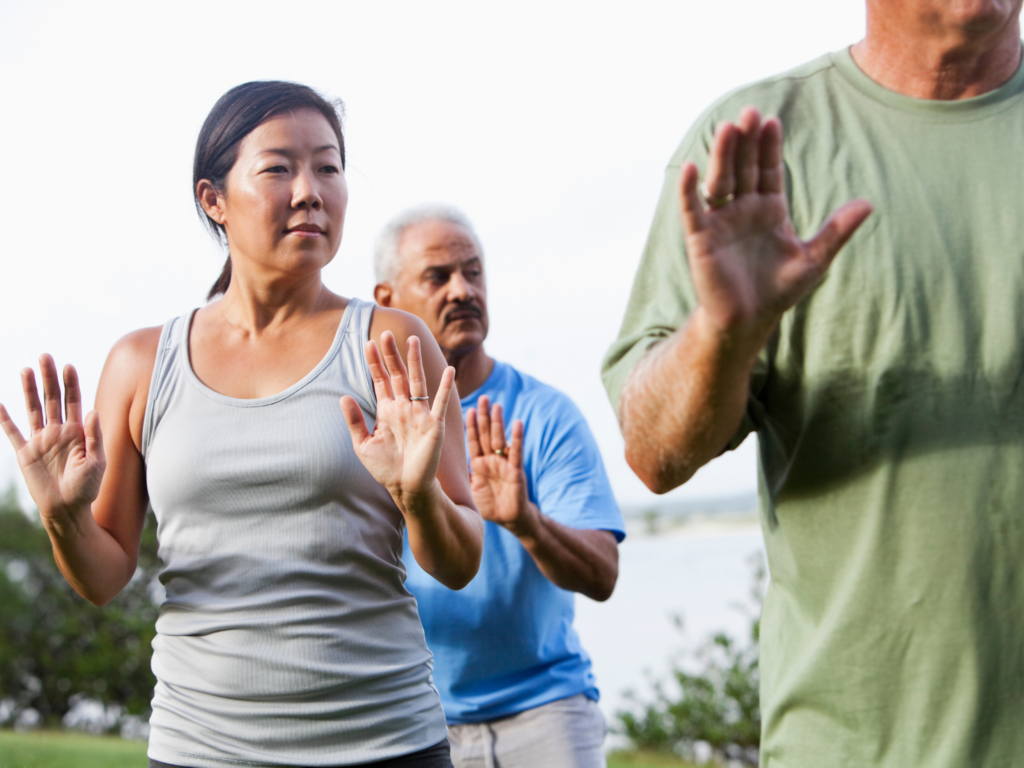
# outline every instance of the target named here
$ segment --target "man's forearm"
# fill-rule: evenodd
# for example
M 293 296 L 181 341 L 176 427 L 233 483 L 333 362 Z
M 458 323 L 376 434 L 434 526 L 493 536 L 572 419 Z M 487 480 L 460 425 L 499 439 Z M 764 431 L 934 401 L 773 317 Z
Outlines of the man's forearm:
M 625 443 L 626 460 L 637 475 L 655 493 L 664 493 L 684 483 L 703 465 L 721 453 L 740 424 L 746 405 L 749 383 L 755 360 L 767 337 L 764 333 L 730 334 L 714 328 L 699 308 L 684 327 L 649 351 L 632 372 L 620 395 L 619 416 Z
M 570 591 L 579 592 L 595 600 L 602 601 L 610 597 L 614 589 L 618 573 L 618 558 L 617 543 L 613 533 L 603 530 L 575 529 L 561 524 L 544 514 L 530 502 L 536 522 L 531 533 L 518 538 L 543 574 L 557 586 Z

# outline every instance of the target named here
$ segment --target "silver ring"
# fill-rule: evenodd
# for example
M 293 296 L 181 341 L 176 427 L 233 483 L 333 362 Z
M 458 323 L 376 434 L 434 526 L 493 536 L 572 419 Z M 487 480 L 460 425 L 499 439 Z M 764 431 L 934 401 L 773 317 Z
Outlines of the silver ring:
M 734 192 L 724 196 L 716 197 L 711 195 L 706 187 L 706 183 L 702 182 L 699 188 L 700 195 L 706 205 L 710 208 L 715 209 L 723 207 L 732 202 L 735 198 Z
M 409 400 L 412 401 L 425 401 L 429 400 L 429 396 L 424 396 L 422 397 L 410 397 Z

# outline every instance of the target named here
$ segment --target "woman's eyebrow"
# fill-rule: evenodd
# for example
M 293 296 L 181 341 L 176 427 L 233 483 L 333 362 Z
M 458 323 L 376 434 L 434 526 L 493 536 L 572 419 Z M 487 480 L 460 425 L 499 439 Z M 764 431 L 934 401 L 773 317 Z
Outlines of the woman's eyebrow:
M 268 148 L 260 150 L 258 154 L 278 154 L 288 156 L 292 156 L 300 153 L 292 148 Z M 334 150 L 340 154 L 340 150 L 336 144 L 329 144 L 315 148 L 312 153 L 317 154 L 325 151 Z

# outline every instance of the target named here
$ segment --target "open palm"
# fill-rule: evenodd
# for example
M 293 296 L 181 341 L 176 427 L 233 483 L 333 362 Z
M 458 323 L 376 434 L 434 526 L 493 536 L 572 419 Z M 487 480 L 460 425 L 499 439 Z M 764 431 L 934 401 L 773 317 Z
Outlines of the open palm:
M 764 333 L 771 330 L 782 314 L 808 293 L 824 274 L 837 253 L 872 210 L 865 200 L 853 200 L 836 210 L 815 237 L 805 242 L 797 236 L 791 222 L 785 195 L 781 123 L 774 117 L 762 123 L 757 110 L 748 107 L 741 115 L 738 125 L 723 122 L 715 134 L 702 195 L 710 207 L 704 208 L 698 188 L 698 171 L 692 163 L 685 164 L 681 177 L 681 209 L 689 261 L 698 298 L 710 320 L 720 329 L 741 329 Z
M 80 390 L 76 370 L 70 365 L 64 369 L 66 420 L 62 418 L 61 390 L 53 360 L 48 354 L 40 357 L 40 371 L 43 381 L 43 402 L 40 401 L 33 371 L 27 368 L 21 373 L 30 429 L 29 439 L 25 439 L 4 407 L 0 404 L 0 424 L 13 446 L 30 494 L 44 517 L 61 514 L 78 514 L 87 509 L 97 497 L 106 465 L 98 416 L 95 411 L 89 413 L 83 423 Z
M 531 518 L 527 489 L 527 481 L 522 461 L 523 423 L 517 419 L 513 424 L 511 443 L 506 444 L 504 420 L 501 406 L 497 403 L 491 408 L 487 396 L 479 398 L 477 409 L 469 408 L 466 415 L 466 430 L 472 469 L 471 486 L 474 499 L 483 518 L 499 524 L 518 535 L 526 532 Z
M 445 431 L 445 417 L 449 396 L 453 386 L 454 372 L 450 367 L 444 371 L 432 408 L 429 403 L 419 341 L 416 336 L 409 337 L 407 351 L 409 363 L 408 371 L 401 358 L 393 335 L 388 330 L 381 335 L 381 351 L 372 340 L 367 343 L 365 352 L 377 401 L 376 421 L 372 434 L 368 429 L 361 410 L 353 398 L 346 396 L 341 399 L 341 408 L 349 427 L 355 452 L 368 471 L 397 499 L 423 493 L 434 481 L 439 466 Z

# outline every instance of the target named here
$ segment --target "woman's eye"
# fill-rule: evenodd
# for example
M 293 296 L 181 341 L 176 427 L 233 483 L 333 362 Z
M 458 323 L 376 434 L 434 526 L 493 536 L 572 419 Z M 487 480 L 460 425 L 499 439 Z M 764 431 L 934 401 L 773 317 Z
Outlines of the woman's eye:
M 322 167 L 321 170 L 322 172 L 334 174 L 339 172 L 338 166 L 328 165 Z
M 264 169 L 264 173 L 284 173 L 288 171 L 284 166 L 278 165 L 279 166 L 274 166 Z

